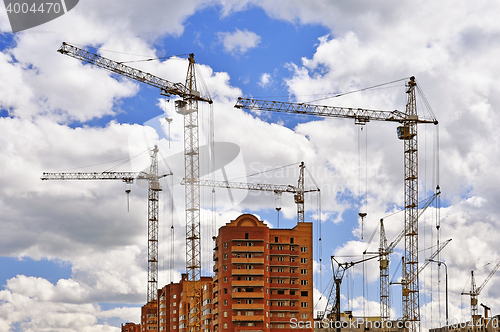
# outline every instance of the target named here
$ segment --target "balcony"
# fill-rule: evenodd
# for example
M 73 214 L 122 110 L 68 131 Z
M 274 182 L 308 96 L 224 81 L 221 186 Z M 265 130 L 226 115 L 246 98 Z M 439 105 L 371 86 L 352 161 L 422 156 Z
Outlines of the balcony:
M 234 287 L 263 287 L 265 283 L 264 280 L 254 280 L 250 281 L 242 280 L 234 280 L 231 282 L 231 286 Z
M 295 306 L 271 306 L 270 309 L 270 311 L 275 312 L 273 311 L 284 312 L 300 312 L 299 307 Z
M 274 289 L 283 289 L 294 288 L 295 285 L 292 285 L 288 283 L 270 283 L 269 286 L 269 288 Z M 297 288 L 298 290 L 298 287 Z
M 291 318 L 289 317 L 271 317 L 270 319 L 270 323 L 290 323 Z
M 242 315 L 238 316 L 232 316 L 232 322 L 260 322 L 264 321 L 264 315 Z
M 231 259 L 231 263 L 234 264 L 264 264 L 264 258 L 238 258 L 236 257 Z
M 296 301 L 300 300 L 300 294 L 296 292 L 296 294 L 295 295 L 285 294 L 271 294 L 270 296 L 270 300 L 272 301 L 281 300 L 279 301 L 291 300 Z
M 235 303 L 233 304 L 232 305 L 232 310 L 264 310 L 264 303 L 258 303 L 248 304 L 244 303 L 240 304 Z
M 257 252 L 264 252 L 264 246 L 232 246 L 231 248 L 231 252 L 248 252 L 252 253 Z
M 291 265 L 291 262 L 289 261 L 278 261 L 275 259 L 271 261 L 270 260 L 269 264 L 271 267 L 280 266 L 287 267 Z
M 248 327 L 242 326 L 240 327 L 234 327 L 234 332 L 263 332 L 263 331 L 262 327 Z
M 259 275 L 263 276 L 264 274 L 264 269 L 233 269 L 231 273 L 233 274 L 231 275 Z
M 264 293 L 262 292 L 233 292 L 232 294 L 232 298 L 238 299 L 245 298 L 264 298 Z
M 270 272 L 270 278 L 278 278 L 289 279 L 291 275 L 290 272 Z

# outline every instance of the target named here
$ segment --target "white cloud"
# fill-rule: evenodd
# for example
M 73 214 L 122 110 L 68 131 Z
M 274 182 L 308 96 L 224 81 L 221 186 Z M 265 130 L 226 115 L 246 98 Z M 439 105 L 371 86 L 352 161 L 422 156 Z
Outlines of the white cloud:
M 264 88 L 265 87 L 272 83 L 272 79 L 270 74 L 268 73 L 263 73 L 260 77 L 260 82 L 259 80 L 258 85 Z
M 258 46 L 261 40 L 261 37 L 253 32 L 246 30 L 242 31 L 237 29 L 233 32 L 219 32 L 218 37 L 224 48 L 225 52 L 230 53 L 234 55 L 241 55 Z

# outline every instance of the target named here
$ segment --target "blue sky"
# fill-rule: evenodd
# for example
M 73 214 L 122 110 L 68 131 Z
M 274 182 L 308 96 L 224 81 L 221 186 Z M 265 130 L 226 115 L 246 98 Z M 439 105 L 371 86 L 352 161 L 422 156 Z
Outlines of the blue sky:
M 315 222 L 315 242 L 322 238 L 321 275 L 319 265 L 319 247 L 315 248 L 315 302 L 319 311 L 324 307 L 331 275 L 330 255 L 347 260 L 357 260 L 383 217 L 390 242 L 402 228 L 401 207 L 403 203 L 403 147 L 396 137 L 396 124 L 371 122 L 361 130 L 352 120 L 326 119 L 274 113 L 247 112 L 233 108 L 239 96 L 285 101 L 293 101 L 386 110 L 405 110 L 404 80 L 386 86 L 331 99 L 322 98 L 415 76 L 439 122 L 439 182 L 437 175 L 436 127 L 419 127 L 419 196 L 424 199 L 439 184 L 443 193 L 439 211 L 433 204 L 419 222 L 420 263 L 427 258 L 438 240 L 454 239 L 439 257 L 449 265 L 450 317 L 460 320 L 469 318 L 468 300 L 459 294 L 470 287 L 470 271 L 475 269 L 479 285 L 500 256 L 498 245 L 498 172 L 500 145 L 496 128 L 499 91 L 496 82 L 500 67 L 492 59 L 498 58 L 497 2 L 450 1 L 403 4 L 389 1 L 334 3 L 330 1 L 182 1 L 120 1 L 120 7 L 96 0 L 86 0 L 61 17 L 43 25 L 13 35 L 5 11 L 0 9 L 0 170 L 0 331 L 118 331 L 121 322 L 139 321 L 139 309 L 146 299 L 146 187 L 140 183 L 132 185 L 129 213 L 123 182 L 41 182 L 42 171 L 103 171 L 128 158 L 133 158 L 118 169 L 140 171 L 149 166 L 148 150 L 156 143 L 160 146 L 160 172 L 172 169 L 174 176 L 163 181 L 160 235 L 160 284 L 178 280 L 185 267 L 183 220 L 182 157 L 183 120 L 157 90 L 84 64 L 56 52 L 63 40 L 120 62 L 160 57 L 161 61 L 131 62 L 133 66 L 174 82 L 184 82 L 187 68 L 186 54 L 193 53 L 199 66 L 198 86 L 202 77 L 213 99 L 215 141 L 234 144 L 216 155 L 231 159 L 223 169 L 230 180 L 296 184 L 299 162 L 304 162 L 321 189 L 321 236 L 319 230 L 317 194 L 306 195 L 306 220 Z M 276 196 L 270 194 L 216 191 L 216 227 L 245 212 L 252 213 L 277 228 Z M 356 315 L 378 315 L 378 269 L 375 261 L 353 269 L 342 287 L 343 310 L 353 310 Z M 437 326 L 444 321 L 444 271 L 430 264 L 421 277 L 421 315 L 424 329 Z M 210 189 L 203 189 L 201 198 L 203 270 L 210 274 L 212 220 Z M 282 194 L 279 227 L 293 227 L 297 212 L 291 195 Z M 494 309 L 500 307 L 496 276 L 483 291 L 479 300 Z M 200 104 L 200 145 L 207 146 L 210 107 Z M 400 285 L 391 286 L 391 319 L 401 317 Z M 395 269 L 403 251 L 401 243 L 392 257 L 390 275 L 401 275 Z M 368 248 L 373 251 L 379 247 L 377 233 Z M 367 204 L 360 207 L 358 198 L 366 192 Z M 369 213 L 362 224 L 358 216 L 359 211 Z M 224 179 L 221 168 L 214 173 L 215 179 Z M 306 187 L 313 187 L 313 181 L 306 176 Z M 417 107 L 426 116 L 421 98 Z M 169 128 L 163 118 L 174 118 Z M 274 172 L 269 170 L 286 165 L 292 165 Z M 441 232 L 435 232 L 439 216 Z

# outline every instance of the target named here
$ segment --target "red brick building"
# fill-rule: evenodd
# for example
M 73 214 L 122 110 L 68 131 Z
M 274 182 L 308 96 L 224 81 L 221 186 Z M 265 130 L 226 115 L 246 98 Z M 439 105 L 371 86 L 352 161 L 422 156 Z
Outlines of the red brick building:
M 282 330 L 291 332 L 290 321 L 293 317 L 299 321 L 313 320 L 313 270 L 312 223 L 301 223 L 290 229 L 272 229 L 252 215 L 244 214 L 219 229 L 214 250 L 213 309 L 213 332 L 235 331 L 235 332 Z
M 124 332 L 141 332 L 141 326 L 138 324 L 133 323 L 129 322 L 128 323 L 122 324 L 121 331 Z
M 179 283 L 171 283 L 158 290 L 159 307 L 158 310 L 158 327 L 159 331 L 182 332 L 188 331 L 189 324 L 187 319 L 189 310 L 189 301 L 187 288 L 188 284 L 186 278 L 186 274 L 182 274 L 181 279 Z M 202 331 L 207 332 L 211 332 L 212 316 L 211 318 L 212 277 L 201 277 L 202 291 Z M 148 331 L 147 327 L 143 331 Z M 151 325 L 150 330 L 153 329 Z
M 272 229 L 252 215 L 244 214 L 219 229 L 213 256 L 214 264 L 213 269 L 215 277 L 201 277 L 202 291 L 202 332 L 243 332 L 279 330 L 285 332 L 296 331 L 290 327 L 290 320 L 301 321 L 313 321 L 313 227 L 312 223 L 300 223 L 290 229 Z M 188 332 L 189 300 L 187 296 L 188 283 L 184 273 L 179 283 L 171 283 L 158 290 L 158 306 L 154 302 L 141 307 L 141 332 L 155 331 Z M 126 331 L 122 326 L 122 332 L 139 332 L 135 330 Z M 302 329 L 303 332 L 312 332 L 312 329 Z

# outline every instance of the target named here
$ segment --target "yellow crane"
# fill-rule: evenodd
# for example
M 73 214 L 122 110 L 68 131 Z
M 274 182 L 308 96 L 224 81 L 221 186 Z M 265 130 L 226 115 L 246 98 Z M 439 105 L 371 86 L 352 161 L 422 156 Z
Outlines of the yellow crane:
M 189 63 L 185 84 L 172 82 L 156 76 L 128 66 L 120 62 L 115 61 L 66 43 L 63 43 L 57 52 L 94 65 L 98 67 L 160 89 L 160 94 L 166 96 L 178 96 L 183 99 L 176 101 L 176 112 L 184 116 L 184 147 L 185 179 L 186 183 L 185 190 L 186 244 L 186 266 L 188 290 L 188 296 L 191 302 L 191 310 L 189 318 L 190 330 L 199 331 L 201 327 L 201 270 L 200 217 L 200 188 L 198 183 L 199 175 L 199 141 L 198 118 L 198 101 L 213 103 L 210 97 L 203 97 L 197 89 L 195 73 L 195 65 L 194 54 L 189 54 Z M 157 300 L 156 290 L 148 290 L 148 302 Z
M 304 194 L 310 192 L 320 192 L 320 189 L 316 185 L 316 189 L 312 189 L 304 190 L 304 172 L 305 166 L 303 161 L 299 166 L 300 169 L 299 173 L 298 186 L 275 184 L 244 183 L 240 182 L 219 181 L 205 180 L 200 180 L 198 185 L 216 188 L 238 189 L 249 190 L 275 192 L 278 196 L 285 192 L 294 194 L 294 199 L 297 206 L 297 222 L 300 223 L 305 221 Z M 185 180 L 183 179 L 180 185 L 185 185 Z
M 356 108 L 325 106 L 303 103 L 297 103 L 270 101 L 245 98 L 238 98 L 235 107 L 242 109 L 279 112 L 297 114 L 339 118 L 353 118 L 358 125 L 371 121 L 379 121 L 396 122 L 402 124 L 397 129 L 398 138 L 404 142 L 404 175 L 405 239 L 405 274 L 409 281 L 404 284 L 402 289 L 404 319 L 408 322 L 411 332 L 420 331 L 419 281 L 417 272 L 418 266 L 418 153 L 417 124 L 439 124 L 433 115 L 429 118 L 420 117 L 417 112 L 416 103 L 416 96 L 417 84 L 413 75 L 406 84 L 407 99 L 405 112 L 396 111 L 382 111 Z
M 469 292 L 462 292 L 461 295 L 470 295 L 471 311 L 471 321 L 473 324 L 473 328 L 474 330 L 479 319 L 478 308 L 478 296 L 489 281 L 500 267 L 500 260 L 490 272 L 482 284 L 478 287 L 476 287 L 475 279 L 474 274 L 474 270 L 471 271 L 471 288 Z
M 389 266 L 390 256 L 396 247 L 406 234 L 404 227 L 392 242 L 388 244 L 385 231 L 384 220 L 380 218 L 380 247 L 379 245 L 380 262 L 379 266 L 380 270 L 380 305 L 381 321 L 384 322 L 390 320 L 390 305 L 389 301 L 390 297 L 389 280 Z M 419 218 L 431 204 L 440 194 L 439 188 L 437 188 L 437 192 L 432 195 L 421 202 L 421 208 L 418 214 Z M 374 254 L 365 250 L 364 254 Z

